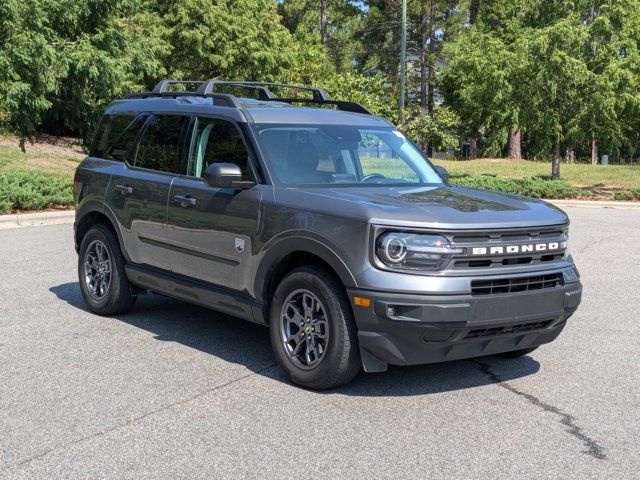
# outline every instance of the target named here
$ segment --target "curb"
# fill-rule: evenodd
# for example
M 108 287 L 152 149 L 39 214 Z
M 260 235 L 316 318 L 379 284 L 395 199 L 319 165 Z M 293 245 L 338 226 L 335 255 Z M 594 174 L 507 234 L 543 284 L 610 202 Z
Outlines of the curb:
M 613 209 L 636 210 L 640 210 L 640 202 L 628 201 L 601 201 L 579 200 L 544 200 L 561 208 L 571 207 L 582 208 L 606 208 Z
M 62 211 L 42 212 L 37 213 L 19 214 L 6 215 L 0 216 L 0 229 L 16 228 L 21 227 L 73 223 L 75 216 L 75 210 L 66 210 Z

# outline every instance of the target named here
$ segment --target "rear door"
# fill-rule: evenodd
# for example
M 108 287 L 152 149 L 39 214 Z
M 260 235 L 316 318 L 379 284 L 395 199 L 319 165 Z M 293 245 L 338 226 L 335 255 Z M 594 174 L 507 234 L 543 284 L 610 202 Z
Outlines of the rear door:
M 237 290 L 251 289 L 251 253 L 257 229 L 261 192 L 261 186 L 257 185 L 250 189 L 240 191 L 228 188 L 212 188 L 201 179 L 207 167 L 214 163 L 233 163 L 240 166 L 247 180 L 255 180 L 247 147 L 241 132 L 236 124 L 223 118 L 197 117 L 192 130 L 188 160 L 187 175 L 174 179 L 169 197 L 168 220 L 168 236 L 173 246 L 171 253 L 171 267 L 174 272 L 207 282 Z
M 149 115 L 133 147 L 129 149 L 119 172 L 114 172 L 107 193 L 108 203 L 119 222 L 126 251 L 131 262 L 169 270 L 170 266 L 166 246 L 167 201 L 171 184 L 176 175 L 182 170 L 185 159 L 184 154 L 184 141 L 190 115 L 159 114 Z

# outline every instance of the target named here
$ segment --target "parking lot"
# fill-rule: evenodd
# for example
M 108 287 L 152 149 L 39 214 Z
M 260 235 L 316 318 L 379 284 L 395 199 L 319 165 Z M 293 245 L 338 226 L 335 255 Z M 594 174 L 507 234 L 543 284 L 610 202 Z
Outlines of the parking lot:
M 572 220 L 570 244 L 585 286 L 583 304 L 558 340 L 517 361 L 494 358 L 394 369 L 382 374 L 360 374 L 352 385 L 322 393 L 306 391 L 287 383 L 274 362 L 266 329 L 155 294 L 141 297 L 131 314 L 105 319 L 87 312 L 78 288 L 71 224 L 0 230 L 0 478 L 322 478 L 514 478 L 637 478 L 640 470 L 640 334 L 640 211 L 573 208 L 567 210 Z

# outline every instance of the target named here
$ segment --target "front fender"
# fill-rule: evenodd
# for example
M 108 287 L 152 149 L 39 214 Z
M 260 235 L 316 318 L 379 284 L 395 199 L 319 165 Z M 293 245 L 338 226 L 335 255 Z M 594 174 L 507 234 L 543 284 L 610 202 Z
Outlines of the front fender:
M 326 238 L 311 232 L 291 231 L 285 235 L 273 239 L 263 248 L 257 265 L 254 283 L 255 298 L 264 300 L 265 291 L 267 287 L 267 280 L 270 274 L 284 258 L 294 252 L 300 252 L 312 254 L 318 257 L 328 264 L 336 273 L 345 287 L 357 287 L 357 283 L 353 274 L 337 252 L 341 250 Z

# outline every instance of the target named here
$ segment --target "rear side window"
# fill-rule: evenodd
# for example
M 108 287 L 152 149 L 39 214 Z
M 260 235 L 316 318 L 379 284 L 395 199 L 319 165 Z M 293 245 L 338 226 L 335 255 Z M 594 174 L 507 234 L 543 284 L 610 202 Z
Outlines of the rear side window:
M 124 131 L 113 143 L 104 157 L 111 160 L 118 160 L 120 161 L 129 160 L 133 153 L 133 147 L 136 139 L 148 116 L 149 115 L 140 115 L 134 119 Z
M 136 138 L 147 117 L 146 115 L 120 114 L 108 114 L 103 117 L 98 128 L 90 153 L 91 156 L 112 160 L 123 161 L 127 159 Z
M 107 158 L 109 150 L 112 146 L 117 138 L 120 137 L 134 119 L 136 115 L 128 114 L 108 114 L 103 116 L 98 126 L 90 154 L 96 157 Z
M 187 126 L 189 117 L 173 115 L 152 115 L 138 145 L 135 161 L 136 167 L 171 173 L 181 173 L 182 139 Z

